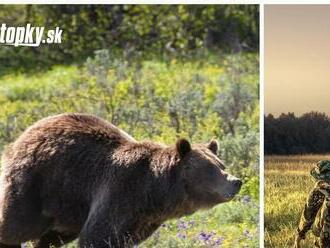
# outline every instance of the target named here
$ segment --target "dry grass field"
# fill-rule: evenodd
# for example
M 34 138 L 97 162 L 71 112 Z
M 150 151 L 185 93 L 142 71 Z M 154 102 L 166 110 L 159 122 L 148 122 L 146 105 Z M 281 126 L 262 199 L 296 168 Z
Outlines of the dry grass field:
M 301 212 L 303 210 L 304 204 L 309 192 L 314 185 L 314 181 L 310 175 L 309 172 L 312 166 L 320 160 L 326 159 L 330 159 L 330 155 L 309 155 L 295 156 L 266 156 L 265 159 L 265 240 L 265 247 L 279 248 L 284 247 L 292 247 L 293 245 L 295 230 L 297 229 Z M 310 232 L 306 240 L 302 242 L 302 247 L 313 247 L 313 238 Z

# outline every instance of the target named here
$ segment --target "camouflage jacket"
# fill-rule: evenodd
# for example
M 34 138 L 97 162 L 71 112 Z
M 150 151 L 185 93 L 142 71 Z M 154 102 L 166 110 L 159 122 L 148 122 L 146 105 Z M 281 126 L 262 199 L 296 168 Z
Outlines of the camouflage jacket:
M 313 233 L 319 240 L 320 247 L 330 247 L 330 184 L 324 181 L 318 181 L 313 189 L 310 193 L 304 208 L 300 221 L 298 230 L 298 234 L 301 238 L 305 238 L 307 232 L 312 228 Z

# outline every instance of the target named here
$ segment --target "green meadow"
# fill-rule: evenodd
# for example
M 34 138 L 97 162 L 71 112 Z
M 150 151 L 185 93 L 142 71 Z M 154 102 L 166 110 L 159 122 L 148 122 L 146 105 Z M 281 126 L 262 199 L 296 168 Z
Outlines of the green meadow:
M 21 73 L 15 72 L 3 75 L 0 80 L 0 151 L 21 134 L 23 130 L 36 121 L 47 116 L 65 112 L 80 112 L 94 114 L 113 123 L 139 140 L 147 139 L 172 145 L 178 137 L 185 137 L 194 142 L 207 142 L 215 136 L 220 142 L 220 156 L 225 162 L 229 171 L 244 179 L 244 185 L 239 195 L 233 201 L 206 211 L 200 211 L 190 216 L 165 223 L 146 241 L 138 247 L 259 247 L 258 223 L 259 213 L 258 194 L 259 190 L 258 167 L 259 108 L 258 94 L 259 88 L 258 55 L 254 53 L 239 53 L 234 55 L 222 54 L 182 60 L 177 59 L 161 60 L 143 60 L 129 61 L 125 59 L 115 58 L 106 50 L 98 51 L 82 65 L 54 66 L 46 70 Z M 276 225 L 267 231 L 268 235 L 277 233 Z M 306 195 L 297 193 L 300 200 Z M 269 244 L 281 244 L 276 240 Z M 68 247 L 77 247 L 75 242 Z M 282 201 L 277 201 L 274 205 L 278 205 Z M 266 210 L 271 213 L 275 210 Z M 273 197 L 278 197 L 275 192 Z M 279 209 L 284 208 L 280 204 Z M 298 204 L 299 200 L 294 201 Z

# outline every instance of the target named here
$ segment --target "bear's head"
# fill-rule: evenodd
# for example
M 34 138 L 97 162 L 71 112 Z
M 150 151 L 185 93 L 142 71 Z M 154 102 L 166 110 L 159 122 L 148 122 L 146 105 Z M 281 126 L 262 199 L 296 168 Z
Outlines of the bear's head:
M 176 144 L 176 149 L 180 159 L 180 166 L 182 170 L 182 175 L 188 199 L 198 208 L 208 208 L 221 203 L 229 201 L 238 193 L 242 185 L 242 181 L 226 172 L 223 162 L 217 157 L 218 147 L 218 143 L 216 140 L 212 140 L 207 144 L 203 144 L 191 145 L 186 139 L 179 139 Z

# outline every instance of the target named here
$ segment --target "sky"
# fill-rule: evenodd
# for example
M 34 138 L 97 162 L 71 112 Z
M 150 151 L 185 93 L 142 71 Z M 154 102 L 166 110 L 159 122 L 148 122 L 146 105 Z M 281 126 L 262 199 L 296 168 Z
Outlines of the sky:
M 298 115 L 311 111 L 326 112 L 330 117 L 330 5 L 265 5 L 265 12 L 265 110 L 266 114 L 272 113 L 277 116 L 281 113 L 293 112 Z

